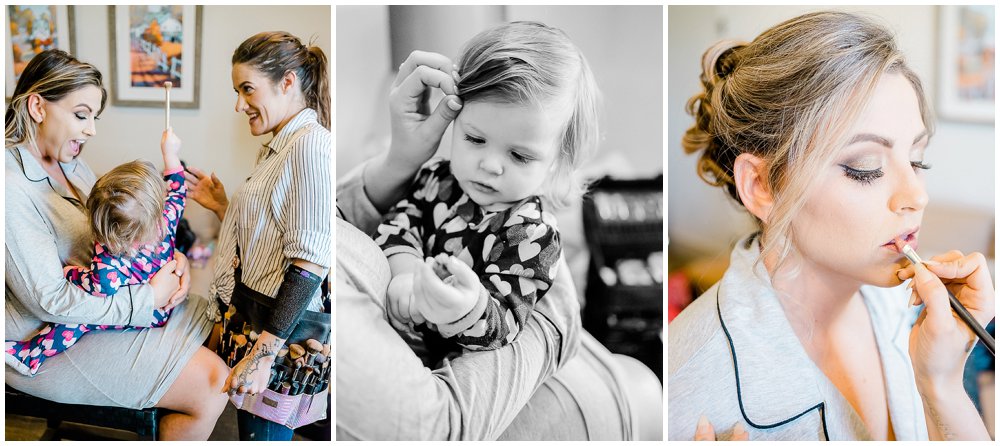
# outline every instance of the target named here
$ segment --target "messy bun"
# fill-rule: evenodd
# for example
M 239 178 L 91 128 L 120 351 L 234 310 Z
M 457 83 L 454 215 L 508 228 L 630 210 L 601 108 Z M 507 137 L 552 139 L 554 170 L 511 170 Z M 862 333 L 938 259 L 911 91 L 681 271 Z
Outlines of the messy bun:
M 733 164 L 740 151 L 727 145 L 713 128 L 716 120 L 713 104 L 720 104 L 725 78 L 735 70 L 737 65 L 737 50 L 745 45 L 744 41 L 726 40 L 713 45 L 705 52 L 702 59 L 702 72 L 700 79 L 704 90 L 687 101 L 686 109 L 695 119 L 695 124 L 684 133 L 682 145 L 686 153 L 691 154 L 702 151 L 697 168 L 699 176 L 710 184 L 724 188 L 735 200 L 740 201 L 733 177 Z M 719 111 L 725 113 L 725 107 Z
M 764 233 L 764 251 L 775 251 L 780 260 L 790 251 L 791 223 L 815 182 L 812 173 L 822 170 L 847 143 L 848 135 L 882 76 L 889 73 L 899 73 L 911 83 L 917 96 L 921 115 L 929 134 L 933 132 L 932 121 L 920 81 L 907 65 L 889 30 L 867 18 L 846 12 L 816 12 L 790 19 L 767 30 L 751 42 L 723 41 L 709 48 L 703 56 L 701 80 L 703 91 L 689 99 L 686 110 L 695 117 L 695 124 L 685 132 L 682 144 L 688 154 L 700 153 L 697 172 L 707 183 L 725 188 L 729 195 L 742 204 L 733 176 L 734 162 L 741 153 L 750 153 L 762 160 L 762 181 L 774 200 L 765 221 L 757 221 Z

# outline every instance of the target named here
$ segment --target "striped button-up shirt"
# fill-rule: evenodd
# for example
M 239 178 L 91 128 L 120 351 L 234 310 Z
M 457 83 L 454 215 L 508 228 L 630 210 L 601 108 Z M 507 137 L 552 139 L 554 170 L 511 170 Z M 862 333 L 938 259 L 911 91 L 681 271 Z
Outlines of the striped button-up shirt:
M 276 296 L 287 267 L 293 259 L 301 259 L 326 268 L 331 267 L 333 254 L 332 220 L 334 199 L 333 190 L 331 133 L 317 122 L 317 112 L 307 108 L 300 112 L 268 143 L 258 153 L 254 170 L 232 197 L 220 230 L 213 282 L 210 288 L 210 296 L 225 303 L 230 302 L 234 286 L 233 260 L 238 242 L 241 256 L 242 281 L 252 289 L 270 296 Z M 322 307 L 321 291 L 317 290 L 310 302 L 308 310 L 319 311 Z M 219 320 L 218 308 L 211 308 L 211 317 Z

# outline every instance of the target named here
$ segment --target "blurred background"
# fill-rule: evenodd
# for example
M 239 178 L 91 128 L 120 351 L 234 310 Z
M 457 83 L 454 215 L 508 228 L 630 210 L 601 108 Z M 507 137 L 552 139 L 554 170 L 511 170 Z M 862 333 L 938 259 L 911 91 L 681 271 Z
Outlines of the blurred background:
M 535 20 L 564 30 L 587 58 L 604 98 L 598 154 L 583 170 L 590 178 L 612 177 L 595 186 L 589 198 L 557 213 L 564 252 L 583 303 L 585 328 L 612 351 L 638 357 L 658 375 L 662 374 L 662 261 L 663 257 L 662 190 L 663 13 L 661 6 L 516 6 L 337 6 L 336 13 L 337 52 L 336 107 L 337 175 L 341 176 L 389 146 L 388 93 L 397 68 L 414 49 L 441 53 L 456 61 L 465 41 L 486 28 L 508 21 Z M 445 134 L 438 155 L 449 155 L 450 132 Z
M 251 172 L 258 149 L 273 137 L 269 134 L 258 137 L 251 137 L 246 115 L 234 111 L 236 97 L 231 78 L 231 59 L 233 52 L 242 41 L 258 32 L 284 30 L 320 47 L 332 62 L 331 6 L 249 6 L 202 6 L 199 67 L 196 78 L 200 85 L 199 106 L 193 109 L 171 107 L 170 124 L 182 141 L 181 158 L 189 165 L 217 173 L 231 195 Z M 72 52 L 78 59 L 95 65 L 102 73 L 109 96 L 107 106 L 96 125 L 98 133 L 86 143 L 81 156 L 99 176 L 121 163 L 141 158 L 163 165 L 159 144 L 164 124 L 164 111 L 161 102 L 145 106 L 116 106 L 111 101 L 112 73 L 108 6 L 68 6 L 72 9 L 69 26 Z M 134 433 L 63 422 L 62 428 L 46 430 L 45 420 L 17 415 L 19 407 L 8 394 L 6 408 L 5 438 L 9 440 L 34 440 L 43 435 L 90 440 L 102 438 L 135 439 Z M 207 295 L 212 273 L 209 259 L 220 224 L 215 215 L 189 199 L 184 215 L 197 239 L 188 256 L 193 261 L 191 294 Z M 228 405 L 210 439 L 237 439 L 236 416 L 232 405 Z M 329 439 L 330 429 L 328 422 L 323 428 L 298 430 L 296 439 Z M 5 15 L 9 24 L 11 6 L 5 6 Z M 60 426 L 59 420 L 53 418 L 55 428 Z
M 984 252 L 993 266 L 995 235 L 995 131 L 994 127 L 995 25 L 993 6 L 961 7 L 913 6 L 826 7 L 820 6 L 669 6 L 668 11 L 668 54 L 667 141 L 668 161 L 669 313 L 670 319 L 693 298 L 719 280 L 728 265 L 730 251 L 736 240 L 755 229 L 751 219 L 722 189 L 710 186 L 696 175 L 696 157 L 684 155 L 680 138 L 694 120 L 685 111 L 686 100 L 699 91 L 700 57 L 708 47 L 719 40 L 733 38 L 749 41 L 771 26 L 806 12 L 830 9 L 864 13 L 891 28 L 909 64 L 919 76 L 937 117 L 937 129 L 927 151 L 926 160 L 934 166 L 925 180 L 930 200 L 921 229 L 920 250 L 924 258 L 953 249 Z M 984 377 L 971 372 L 967 377 L 967 389 L 985 388 L 983 406 L 992 411 L 986 418 L 993 432 L 993 372 Z M 969 362 L 975 368 L 993 370 L 991 357 Z

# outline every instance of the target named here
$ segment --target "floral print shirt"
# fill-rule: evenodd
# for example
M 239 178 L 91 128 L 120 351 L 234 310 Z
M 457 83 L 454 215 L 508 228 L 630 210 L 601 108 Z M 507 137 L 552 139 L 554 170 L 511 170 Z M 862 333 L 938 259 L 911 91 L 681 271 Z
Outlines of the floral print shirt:
M 173 259 L 175 246 L 175 233 L 185 207 L 186 195 L 186 185 L 182 167 L 164 172 L 164 181 L 169 185 L 164 204 L 163 220 L 164 236 L 159 244 L 150 244 L 139 247 L 133 256 L 118 256 L 110 254 L 100 243 L 95 243 L 95 254 L 89 267 L 71 265 L 64 267 L 64 274 L 68 281 L 92 295 L 100 297 L 111 297 L 123 286 L 146 283 L 163 265 Z
M 482 287 L 479 302 L 471 312 L 456 322 L 434 327 L 440 334 L 471 350 L 493 350 L 512 342 L 520 332 L 538 300 L 542 298 L 552 284 L 561 250 L 559 235 L 554 217 L 543 209 L 542 200 L 536 196 L 529 197 L 502 211 L 485 211 L 464 192 L 452 174 L 448 160 L 434 159 L 422 168 L 410 190 L 409 196 L 398 203 L 391 209 L 373 236 L 387 257 L 399 253 L 410 253 L 422 259 L 444 253 L 454 256 L 468 265 L 479 277 Z

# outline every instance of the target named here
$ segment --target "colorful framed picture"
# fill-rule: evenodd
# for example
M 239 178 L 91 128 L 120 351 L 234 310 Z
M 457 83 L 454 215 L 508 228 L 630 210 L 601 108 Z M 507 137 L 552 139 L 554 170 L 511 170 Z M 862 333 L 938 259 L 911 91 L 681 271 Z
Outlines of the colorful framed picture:
M 20 5 L 6 5 L 7 26 L 5 35 L 6 39 L 6 98 L 9 99 L 23 70 L 32 57 L 45 50 L 57 48 L 75 54 L 73 6 Z
M 939 114 L 942 119 L 993 123 L 995 115 L 995 10 L 993 5 L 939 6 L 939 68 L 937 96 Z
M 160 106 L 163 102 L 163 84 L 168 81 L 172 82 L 171 105 L 178 108 L 198 108 L 200 76 L 200 51 L 202 7 L 193 5 L 156 6 L 152 5 L 117 5 L 109 6 L 112 79 L 111 103 L 118 106 Z

